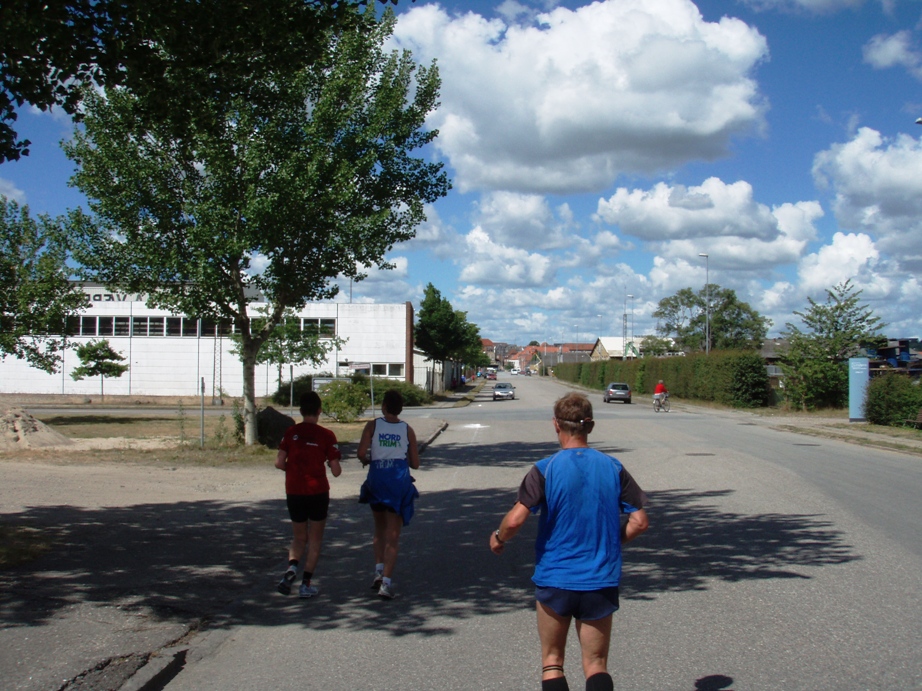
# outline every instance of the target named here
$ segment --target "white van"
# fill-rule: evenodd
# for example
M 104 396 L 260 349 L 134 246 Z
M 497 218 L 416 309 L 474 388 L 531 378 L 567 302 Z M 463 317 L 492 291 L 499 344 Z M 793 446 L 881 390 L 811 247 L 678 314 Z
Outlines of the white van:
M 515 367 L 511 370 L 511 374 L 514 375 L 519 375 L 521 371 L 519 367 Z

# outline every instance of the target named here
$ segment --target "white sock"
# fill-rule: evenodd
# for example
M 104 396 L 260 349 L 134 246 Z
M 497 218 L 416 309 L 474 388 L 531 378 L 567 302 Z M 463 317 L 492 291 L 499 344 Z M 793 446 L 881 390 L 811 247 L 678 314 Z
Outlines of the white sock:
M 381 574 L 383 573 L 384 565 L 383 563 L 377 563 L 375 566 L 375 570 L 376 574 Z
M 391 578 L 387 577 L 383 577 L 382 584 L 386 586 L 390 587 L 392 583 Z

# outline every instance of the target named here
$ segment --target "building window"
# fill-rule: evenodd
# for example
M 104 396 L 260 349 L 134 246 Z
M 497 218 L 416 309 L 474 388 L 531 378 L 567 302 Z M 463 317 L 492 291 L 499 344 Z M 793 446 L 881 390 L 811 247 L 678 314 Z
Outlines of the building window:
M 149 331 L 149 336 L 157 337 L 161 337 L 165 335 L 165 321 L 164 317 L 148 317 Z
M 112 336 L 114 332 L 113 328 L 114 318 L 110 316 L 100 316 L 98 319 L 98 336 Z
M 182 335 L 185 337 L 198 337 L 198 320 L 193 318 L 186 317 L 182 319 Z
M 218 332 L 218 336 L 230 336 L 233 332 L 233 323 L 228 320 L 220 320 L 217 325 Z
M 201 319 L 201 336 L 204 337 L 214 338 L 216 334 L 217 327 L 216 323 L 212 320 L 208 319 Z
M 182 336 L 182 317 L 166 317 L 166 336 Z
M 125 316 L 118 316 L 113 319 L 115 320 L 114 327 L 114 335 L 119 336 L 126 337 L 130 335 L 130 331 L 131 321 L 129 317 Z
M 388 365 L 388 375 L 392 377 L 404 377 L 404 363 L 393 363 Z
M 372 376 L 387 376 L 387 364 L 372 363 Z
M 84 316 L 80 318 L 80 336 L 97 336 L 97 320 L 95 316 L 91 317 Z
M 306 318 L 302 320 L 301 331 L 310 331 L 317 334 L 321 338 L 331 338 L 336 336 L 336 319 L 330 319 Z
M 80 330 L 81 318 L 78 316 L 69 316 L 66 318 L 65 329 L 65 336 L 74 336 L 80 334 Z
M 132 335 L 138 337 L 144 337 L 148 336 L 148 321 L 146 317 L 134 317 L 132 320 Z

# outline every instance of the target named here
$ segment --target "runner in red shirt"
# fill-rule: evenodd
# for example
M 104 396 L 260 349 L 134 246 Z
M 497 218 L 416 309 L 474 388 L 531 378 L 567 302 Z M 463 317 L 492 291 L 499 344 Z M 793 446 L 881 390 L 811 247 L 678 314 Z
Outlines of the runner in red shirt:
M 341 455 L 334 432 L 317 424 L 322 410 L 321 399 L 317 393 L 309 392 L 301 396 L 300 409 L 303 421 L 287 430 L 280 444 L 275 466 L 286 473 L 286 492 L 288 511 L 292 522 L 293 538 L 289 548 L 289 566 L 278 585 L 278 592 L 289 595 L 302 555 L 307 551 L 299 597 L 308 598 L 318 595 L 319 589 L 310 583 L 319 558 L 321 544 L 329 507 L 329 485 L 324 464 L 328 465 L 335 478 L 343 472 L 340 463 Z

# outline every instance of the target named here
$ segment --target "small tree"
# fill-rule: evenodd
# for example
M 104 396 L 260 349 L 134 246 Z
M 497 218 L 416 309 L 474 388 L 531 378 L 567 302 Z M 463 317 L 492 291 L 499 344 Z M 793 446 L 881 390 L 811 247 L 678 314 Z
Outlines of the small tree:
M 30 216 L 28 207 L 21 207 L 0 195 L 0 358 L 10 355 L 27 361 L 32 366 L 50 373 L 57 371 L 64 343 L 58 336 L 63 335 L 66 318 L 75 315 L 88 304 L 87 297 L 80 288 L 69 280 L 61 222 L 44 215 L 35 220 Z
M 323 362 L 331 351 L 342 348 L 346 341 L 331 334 L 325 334 L 323 339 L 319 329 L 313 326 L 302 327 L 301 320 L 290 309 L 281 322 L 273 329 L 257 355 L 256 364 L 268 363 L 276 366 L 278 385 L 282 386 L 282 367 L 287 364 L 297 366 L 309 363 L 317 365 Z M 231 352 L 242 359 L 241 339 L 232 333 L 231 338 L 234 344 Z M 259 318 L 254 318 L 252 328 L 259 331 L 263 325 Z
M 782 336 L 790 343 L 780 362 L 784 375 L 785 397 L 793 404 L 805 410 L 821 407 L 843 407 L 847 404 L 848 390 L 847 359 L 861 353 L 863 348 L 879 345 L 884 338 L 880 331 L 885 326 L 868 306 L 859 304 L 860 292 L 848 281 L 826 290 L 826 302 L 821 304 L 808 297 L 809 307 L 805 312 L 794 311 L 802 319 L 805 330 L 789 322 Z
M 672 349 L 672 343 L 667 339 L 661 338 L 651 335 L 647 335 L 641 340 L 640 348 L 644 355 L 655 356 L 663 356 Z
M 416 329 L 415 344 L 432 360 L 444 362 L 453 361 L 469 364 L 481 362 L 482 345 L 478 327 L 467 320 L 466 312 L 454 310 L 451 304 L 430 282 L 425 289 L 424 298 L 421 303 Z
M 77 346 L 76 353 L 82 364 L 72 371 L 71 376 L 76 382 L 88 377 L 100 376 L 101 392 L 101 398 L 104 398 L 104 381 L 105 377 L 118 378 L 129 369 L 128 365 L 120 364 L 125 358 L 113 349 L 107 340 L 93 341 Z

